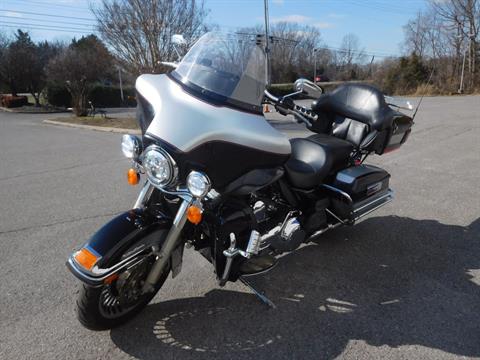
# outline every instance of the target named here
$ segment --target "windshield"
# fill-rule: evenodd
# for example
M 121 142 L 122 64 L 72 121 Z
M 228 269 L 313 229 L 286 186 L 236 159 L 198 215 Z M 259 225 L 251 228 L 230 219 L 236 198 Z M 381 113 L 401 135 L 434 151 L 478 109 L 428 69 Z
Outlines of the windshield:
M 219 102 L 225 102 L 244 109 L 261 112 L 261 104 L 266 83 L 266 60 L 261 36 L 245 34 L 223 34 L 210 32 L 201 37 L 189 51 L 171 75 L 191 90 L 200 95 L 205 95 L 208 99 Z

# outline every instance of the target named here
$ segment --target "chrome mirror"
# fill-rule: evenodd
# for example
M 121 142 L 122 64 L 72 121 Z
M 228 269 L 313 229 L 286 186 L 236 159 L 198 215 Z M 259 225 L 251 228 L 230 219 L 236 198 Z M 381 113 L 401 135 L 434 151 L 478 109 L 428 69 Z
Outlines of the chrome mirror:
M 304 78 L 301 78 L 296 80 L 294 84 L 294 88 L 296 91 L 300 91 L 308 96 L 313 98 L 317 98 L 321 96 L 323 92 L 323 89 L 319 86 L 317 85 L 313 82 Z

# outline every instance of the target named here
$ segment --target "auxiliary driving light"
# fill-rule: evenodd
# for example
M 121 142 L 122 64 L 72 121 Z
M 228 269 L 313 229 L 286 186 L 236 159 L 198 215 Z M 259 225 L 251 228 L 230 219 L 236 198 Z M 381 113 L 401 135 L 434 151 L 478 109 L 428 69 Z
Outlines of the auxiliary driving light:
M 126 134 L 122 136 L 122 144 L 121 142 L 122 150 L 124 156 L 130 159 L 137 159 L 141 152 L 141 143 L 138 137 L 132 135 Z
M 211 188 L 211 183 L 208 177 L 204 174 L 196 171 L 191 171 L 187 178 L 187 187 L 192 195 L 198 198 L 202 198 L 207 195 Z

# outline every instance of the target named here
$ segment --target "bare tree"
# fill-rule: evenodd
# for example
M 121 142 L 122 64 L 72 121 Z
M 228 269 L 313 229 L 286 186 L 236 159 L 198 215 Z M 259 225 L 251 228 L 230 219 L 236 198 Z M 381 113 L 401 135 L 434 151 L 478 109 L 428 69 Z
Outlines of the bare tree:
M 364 50 L 360 46 L 360 42 L 358 38 L 355 34 L 350 33 L 344 36 L 339 50 L 336 55 L 337 60 L 337 64 L 340 68 L 339 70 L 340 74 L 343 79 L 348 80 L 356 79 L 358 76 L 358 64 L 364 63 L 366 56 Z
M 430 0 L 430 7 L 444 20 L 444 25 L 450 32 L 455 34 L 461 41 L 467 44 L 465 52 L 468 56 L 468 69 L 470 86 L 473 86 L 477 72 L 476 61 L 478 55 L 479 45 L 478 47 L 480 27 L 480 0 L 450 0 L 440 1 Z
M 404 37 L 404 44 L 403 42 L 404 51 L 408 54 L 414 53 L 423 58 L 427 51 L 428 43 L 427 37 L 428 23 L 428 17 L 421 11 L 417 13 L 416 18 L 409 20 L 407 24 L 403 27 L 405 39 Z
M 205 21 L 207 14 L 203 0 L 101 0 L 100 5 L 92 9 L 98 21 L 98 29 L 103 39 L 110 47 L 116 56 L 134 72 L 138 74 L 146 72 L 161 72 L 166 69 L 159 63 L 163 61 L 172 61 L 178 59 L 171 42 L 173 34 L 183 34 L 189 47 L 206 29 Z
M 300 77 L 312 76 L 313 72 L 313 63 L 314 49 L 320 46 L 321 42 L 321 35 L 317 28 L 309 26 L 286 22 L 280 22 L 275 24 L 271 28 L 271 34 L 273 37 L 273 43 L 271 47 L 271 57 L 272 83 L 278 83 L 291 82 Z

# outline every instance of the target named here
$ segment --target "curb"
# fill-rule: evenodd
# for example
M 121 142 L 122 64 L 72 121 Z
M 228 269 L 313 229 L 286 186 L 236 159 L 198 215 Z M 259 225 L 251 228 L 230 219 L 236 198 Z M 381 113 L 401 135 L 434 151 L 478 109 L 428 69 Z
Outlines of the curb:
M 43 114 L 47 115 L 50 114 L 69 113 L 69 111 L 65 110 L 44 111 L 26 111 L 18 110 L 2 107 L 0 107 L 0 111 L 12 113 L 21 114 Z
M 51 125 L 61 126 L 75 128 L 90 130 L 106 132 L 119 133 L 126 134 L 141 135 L 141 131 L 136 129 L 129 129 L 119 128 L 105 127 L 88 125 L 76 124 L 62 122 L 51 120 L 43 120 L 43 123 Z

